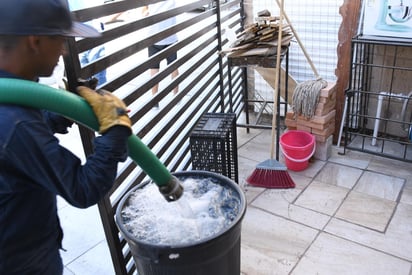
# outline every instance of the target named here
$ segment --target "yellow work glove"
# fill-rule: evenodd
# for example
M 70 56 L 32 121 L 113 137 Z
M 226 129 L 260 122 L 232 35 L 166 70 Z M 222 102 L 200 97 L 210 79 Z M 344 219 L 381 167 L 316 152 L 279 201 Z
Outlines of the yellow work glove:
M 96 91 L 84 86 L 78 86 L 77 90 L 80 96 L 81 96 L 89 103 L 93 110 L 98 120 L 99 124 L 99 133 L 102 134 L 106 132 L 110 128 L 117 125 L 127 126 L 131 131 L 131 122 L 127 114 L 128 112 L 127 108 L 123 101 L 111 93 L 107 91 L 101 89 Z

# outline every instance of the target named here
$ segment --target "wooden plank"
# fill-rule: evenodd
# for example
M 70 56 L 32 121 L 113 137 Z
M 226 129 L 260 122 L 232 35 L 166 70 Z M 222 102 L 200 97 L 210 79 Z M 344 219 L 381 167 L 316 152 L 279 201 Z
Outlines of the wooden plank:
M 272 88 L 274 89 L 275 85 L 275 69 L 273 68 L 268 68 L 256 67 L 255 69 Z M 295 79 L 292 76 L 288 75 L 288 98 L 287 103 L 291 106 L 292 102 L 293 93 L 296 87 L 297 83 Z M 286 79 L 286 74 L 285 70 L 281 67 L 281 80 L 280 87 L 284 87 Z M 285 93 L 285 89 L 280 89 L 281 97 L 284 98 L 286 97 Z

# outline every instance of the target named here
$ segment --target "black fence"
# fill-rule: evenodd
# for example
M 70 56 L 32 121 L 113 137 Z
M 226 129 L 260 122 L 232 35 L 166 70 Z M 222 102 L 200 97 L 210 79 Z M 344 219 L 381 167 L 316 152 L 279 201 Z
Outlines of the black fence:
M 155 0 L 124 0 L 122 1 L 110 1 L 103 5 L 85 9 L 73 11 L 74 17 L 83 22 L 107 20 L 119 14 L 128 19 L 111 23 L 102 21 L 102 36 L 94 39 L 71 39 L 67 46 L 70 55 L 64 58 L 69 87 L 71 91 L 75 91 L 78 77 L 86 79 L 105 70 L 107 79 L 105 83 L 99 83 L 97 87 L 111 91 L 124 100 L 131 110 L 130 114 L 133 124 L 134 133 L 154 152 L 170 171 L 191 170 L 191 159 L 189 139 L 190 134 L 204 113 L 235 113 L 238 117 L 243 108 L 244 79 L 245 75 L 242 69 L 232 68 L 233 89 L 229 92 L 227 59 L 218 52 L 229 43 L 224 34 L 224 29 L 229 28 L 237 31 L 242 29 L 242 0 L 224 1 L 201 0 L 179 5 L 164 12 L 142 16 L 140 10 L 142 6 L 161 1 Z M 99 209 L 112 258 L 116 274 L 132 274 L 136 272 L 133 260 L 125 240 L 120 235 L 114 220 L 115 208 L 122 197 L 131 187 L 148 179 L 145 173 L 129 158 L 125 163 L 120 165 L 115 185 L 111 192 L 99 204 Z M 147 54 L 147 47 L 171 35 L 177 33 L 178 41 L 161 52 L 149 58 Z M 146 27 L 171 17 L 177 18 L 175 24 L 157 33 L 150 33 Z M 96 134 L 80 126 L 80 131 L 85 153 L 89 155 L 92 151 L 92 137 Z M 82 57 L 87 51 L 104 46 L 104 55 L 86 64 L 82 64 Z M 161 67 L 158 73 L 152 76 L 149 72 L 151 66 L 173 53 L 177 51 L 177 60 L 168 65 L 161 61 Z M 159 91 L 152 96 L 152 88 L 159 83 Z M 173 80 L 170 75 L 176 70 L 180 72 Z M 178 94 L 172 93 L 178 87 Z

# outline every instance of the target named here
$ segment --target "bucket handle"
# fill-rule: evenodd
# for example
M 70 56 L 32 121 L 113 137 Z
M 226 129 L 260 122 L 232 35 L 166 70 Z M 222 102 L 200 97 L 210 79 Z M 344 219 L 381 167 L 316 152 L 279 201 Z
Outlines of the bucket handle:
M 308 160 L 312 157 L 315 152 L 316 148 L 316 142 L 314 142 L 313 150 L 312 150 L 311 154 L 307 157 L 303 159 L 295 159 L 286 154 L 282 148 L 282 146 L 280 146 L 280 148 L 282 152 L 285 156 L 285 157 L 294 162 L 304 162 Z

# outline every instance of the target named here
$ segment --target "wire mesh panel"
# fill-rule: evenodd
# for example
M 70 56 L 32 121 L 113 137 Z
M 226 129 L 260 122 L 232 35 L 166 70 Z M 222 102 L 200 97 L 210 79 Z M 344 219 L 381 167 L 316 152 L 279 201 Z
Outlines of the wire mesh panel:
M 344 1 L 342 0 L 329 0 L 317 1 L 297 0 L 295 1 L 284 1 L 284 11 L 302 43 L 319 76 L 330 82 L 335 82 L 337 79 L 335 74 L 338 58 L 337 54 L 338 36 L 339 29 L 342 19 L 339 10 Z M 288 50 L 288 65 L 285 61 L 281 63 L 283 68 L 282 73 L 289 77 L 288 89 L 289 96 L 292 94 L 297 84 L 301 83 L 308 80 L 315 80 L 317 77 L 296 38 L 294 38 Z M 249 98 L 255 98 L 261 101 L 273 102 L 274 78 L 268 78 L 267 75 L 275 75 L 269 73 L 273 69 L 265 68 L 252 71 L 248 71 Z M 251 6 L 251 17 L 252 22 L 256 17 L 258 12 L 268 10 L 274 16 L 279 15 L 280 11 L 279 6 L 280 0 L 245 0 L 245 4 Z M 272 114 L 274 108 L 264 108 L 258 103 L 253 103 L 253 110 L 257 113 Z M 291 95 L 289 101 L 282 97 L 280 101 L 289 103 L 280 106 L 291 109 Z M 288 23 L 285 19 L 284 24 Z
M 336 81 L 335 71 L 337 60 L 336 45 L 338 45 L 338 32 L 342 19 L 339 13 L 339 9 L 344 1 L 342 0 L 330 0 L 316 1 L 299 0 L 295 1 L 284 1 L 284 10 L 303 43 L 319 74 L 324 79 L 332 81 Z M 292 43 L 290 49 L 290 65 L 289 72 L 298 82 L 302 82 L 306 80 L 311 80 L 315 78 L 313 72 L 298 43 Z M 267 9 L 274 15 L 279 15 L 279 6 L 280 0 L 250 0 L 253 4 L 253 15 L 256 16 L 257 12 Z
M 214 172 L 224 175 L 238 183 L 238 169 L 237 146 L 236 123 L 236 114 L 232 113 L 206 113 L 201 118 L 195 128 L 192 132 L 190 138 L 192 165 L 193 170 L 202 170 Z

